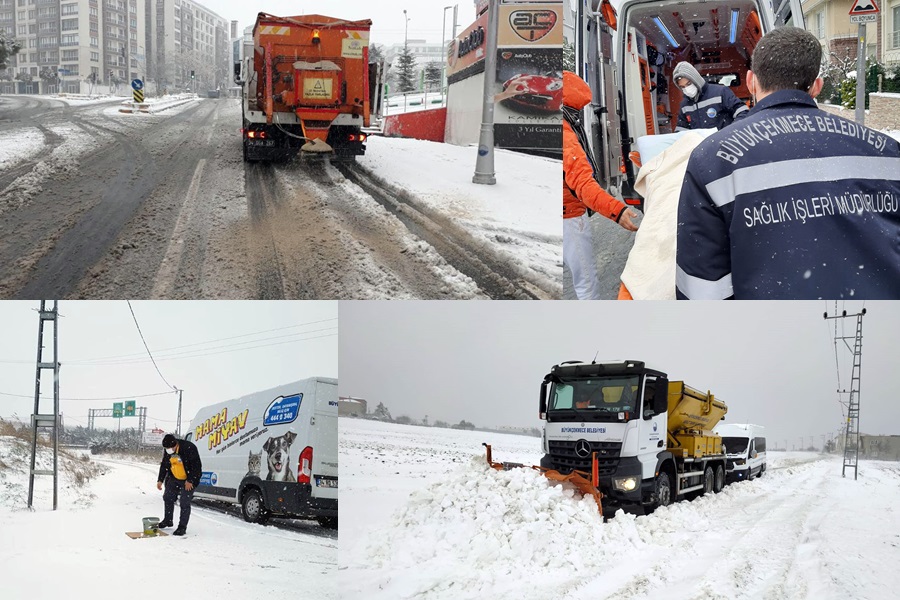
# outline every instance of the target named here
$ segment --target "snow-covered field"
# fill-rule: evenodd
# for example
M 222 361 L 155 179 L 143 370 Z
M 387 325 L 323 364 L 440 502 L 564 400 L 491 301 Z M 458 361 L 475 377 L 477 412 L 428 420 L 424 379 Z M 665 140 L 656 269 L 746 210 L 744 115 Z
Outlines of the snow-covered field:
M 186 536 L 131 540 L 124 532 L 142 530 L 142 517 L 163 515 L 162 493 L 156 490 L 157 466 L 94 457 L 89 461 L 62 459 L 58 511 L 52 511 L 52 477 L 36 478 L 34 512 L 27 510 L 29 442 L 0 435 L 0 587 L 2 600 L 82 599 L 111 600 L 120 598 L 153 599 L 172 597 L 278 598 L 299 597 L 334 599 L 338 597 L 335 576 L 338 543 L 333 534 L 310 521 L 309 533 L 251 524 L 232 516 L 194 506 Z M 102 473 L 78 486 L 74 479 L 92 463 Z M 50 449 L 41 451 L 39 468 L 52 468 Z
M 472 599 L 548 600 L 651 599 L 667 600 L 796 599 L 877 599 L 898 597 L 900 551 L 900 463 L 862 461 L 858 481 L 841 477 L 841 458 L 801 452 L 769 453 L 769 470 L 761 479 L 729 485 L 722 493 L 672 505 L 649 516 L 618 515 L 604 524 L 591 500 L 573 499 L 532 470 L 493 471 L 484 463 L 481 441 L 492 443 L 496 460 L 538 464 L 541 444 L 537 438 L 398 425 L 345 418 L 340 419 L 342 486 L 339 573 L 342 597 L 393 600 L 408 598 L 459 600 Z

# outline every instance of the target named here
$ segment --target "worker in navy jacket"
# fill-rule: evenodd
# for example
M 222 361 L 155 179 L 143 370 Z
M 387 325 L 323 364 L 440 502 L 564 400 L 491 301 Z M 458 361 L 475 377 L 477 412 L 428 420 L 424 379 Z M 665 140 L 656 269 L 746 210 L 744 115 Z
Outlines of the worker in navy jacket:
M 746 118 L 706 138 L 691 154 L 680 196 L 678 212 L 676 294 L 680 299 L 900 299 L 900 141 L 818 109 L 813 99 L 821 90 L 823 82 L 818 76 L 822 49 L 814 35 L 802 29 L 783 27 L 766 34 L 756 47 L 746 81 L 757 102 Z
M 746 115 L 749 109 L 729 88 L 718 84 L 707 83 L 700 74 L 690 63 L 681 61 L 677 64 L 673 73 L 673 79 L 684 96 L 679 109 L 676 131 L 695 129 L 721 129 Z
M 159 529 L 173 526 L 175 500 L 178 499 L 180 506 L 179 523 L 172 535 L 180 536 L 185 535 L 191 512 L 191 502 L 195 487 L 200 483 L 202 476 L 202 464 L 197 447 L 190 441 L 178 439 L 173 434 L 165 434 L 162 443 L 164 450 L 159 470 L 157 488 L 161 490 L 165 485 L 164 498 L 164 518 L 159 524 Z

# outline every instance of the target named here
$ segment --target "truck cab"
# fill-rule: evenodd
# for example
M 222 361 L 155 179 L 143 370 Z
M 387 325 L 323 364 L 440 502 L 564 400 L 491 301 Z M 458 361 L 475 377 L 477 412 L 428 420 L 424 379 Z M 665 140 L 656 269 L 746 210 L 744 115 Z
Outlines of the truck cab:
M 570 34 L 575 38 L 576 72 L 588 82 L 594 92 L 590 115 L 593 148 L 602 172 L 597 175 L 611 193 L 619 193 L 629 204 L 640 206 L 643 201 L 633 188 L 639 166 L 630 157 L 641 137 L 673 133 L 683 95 L 671 77 L 676 64 L 682 61 L 690 62 L 708 82 L 728 86 L 741 101 L 752 104 L 745 78 L 752 53 L 762 35 L 775 28 L 784 25 L 803 27 L 800 0 L 783 0 L 772 3 L 755 0 L 626 0 L 618 3 L 618 14 L 604 8 L 604 0 L 567 0 L 576 26 Z
M 544 420 L 542 468 L 555 470 L 565 475 L 575 470 L 589 473 L 595 456 L 598 464 L 599 486 L 605 512 L 614 512 L 618 508 L 645 513 L 679 499 L 721 490 L 724 485 L 725 460 L 720 438 L 710 432 L 727 410 L 724 404 L 679 382 L 669 382 L 666 373 L 648 368 L 642 361 L 584 362 L 571 361 L 554 366 L 541 384 L 540 415 Z

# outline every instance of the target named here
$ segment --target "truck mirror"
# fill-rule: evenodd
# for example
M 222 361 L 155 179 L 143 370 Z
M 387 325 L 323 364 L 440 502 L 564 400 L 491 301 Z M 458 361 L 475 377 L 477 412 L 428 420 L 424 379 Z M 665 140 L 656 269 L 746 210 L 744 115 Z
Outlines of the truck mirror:
M 541 385 L 540 393 L 539 406 L 539 414 L 540 418 L 544 419 L 547 411 L 546 402 L 547 385 L 549 383 L 545 380 L 544 380 Z
M 239 85 L 243 84 L 241 77 L 241 63 L 234 63 L 234 82 Z

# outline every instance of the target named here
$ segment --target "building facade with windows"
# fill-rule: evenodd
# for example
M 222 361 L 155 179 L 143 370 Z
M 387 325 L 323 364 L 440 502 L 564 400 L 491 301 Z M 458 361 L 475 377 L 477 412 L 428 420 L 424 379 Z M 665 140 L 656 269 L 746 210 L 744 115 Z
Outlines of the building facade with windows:
M 148 0 L 147 21 L 153 24 L 152 32 L 148 34 L 147 46 L 153 48 L 150 71 L 151 77 L 163 87 L 171 91 L 187 89 L 198 92 L 229 86 L 231 67 L 230 23 L 204 6 L 190 0 Z
M 0 91 L 24 93 L 84 93 L 99 85 L 122 85 L 141 74 L 138 56 L 144 34 L 144 21 L 140 17 L 145 0 L 0 0 L 0 26 L 22 43 L 22 50 L 11 59 L 7 71 L 1 75 Z
M 858 25 L 850 22 L 849 13 L 854 0 L 807 0 L 803 5 L 806 28 L 817 36 L 822 44 L 824 52 L 833 60 L 855 60 L 857 55 Z M 866 25 L 866 55 L 888 65 L 900 64 L 900 0 L 881 0 L 878 4 L 880 11 L 876 21 Z
M 159 81 L 159 89 L 204 91 L 229 84 L 231 69 L 229 22 L 192 0 L 0 0 L 0 29 L 21 42 L 23 49 L 9 61 L 8 69 L 0 72 L 0 92 L 45 94 L 58 92 L 85 93 L 97 90 L 97 86 L 120 91 L 127 89 L 131 80 Z

